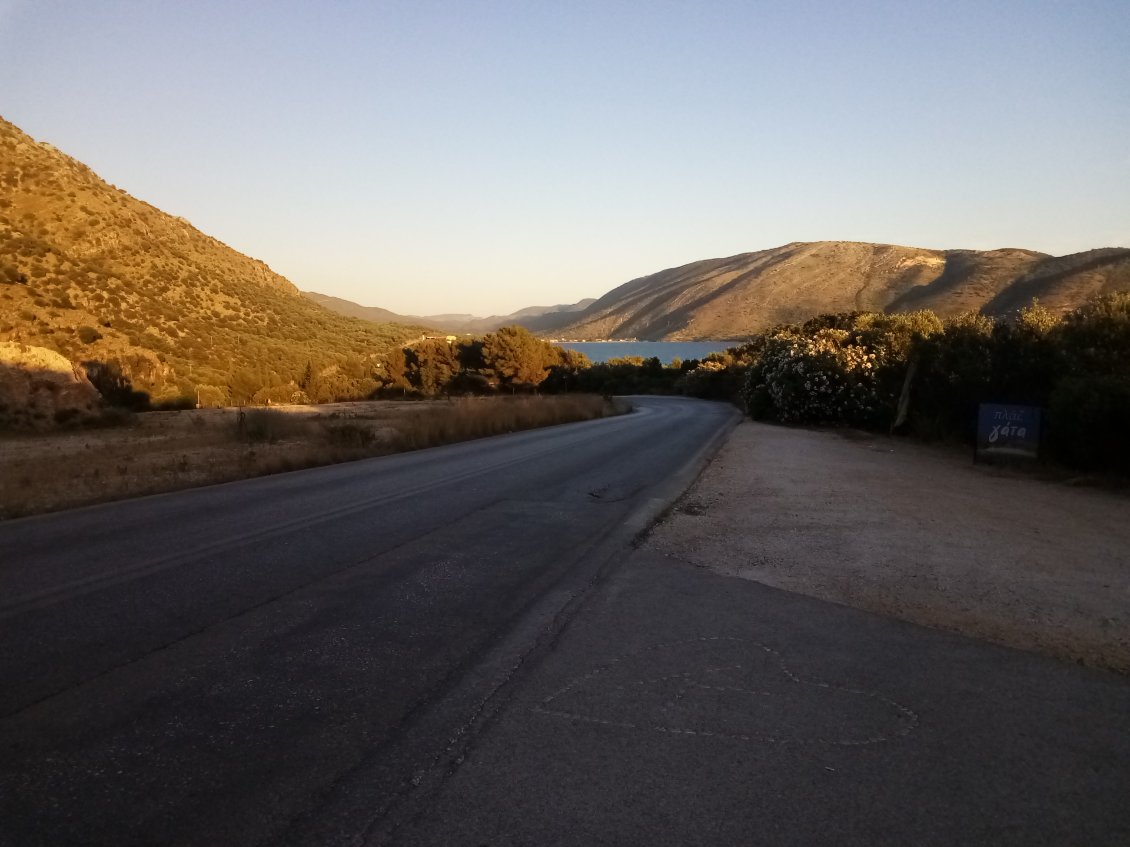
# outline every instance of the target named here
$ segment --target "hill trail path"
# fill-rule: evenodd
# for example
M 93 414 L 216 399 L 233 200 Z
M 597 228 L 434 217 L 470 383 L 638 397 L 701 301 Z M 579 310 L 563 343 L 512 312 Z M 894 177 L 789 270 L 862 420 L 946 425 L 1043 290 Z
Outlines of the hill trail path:
M 695 484 L 643 543 L 646 548 L 733 576 L 925 625 L 1130 674 L 1130 497 L 1120 492 L 1074 487 L 971 463 L 971 455 L 907 441 L 852 432 L 807 430 L 742 422 Z

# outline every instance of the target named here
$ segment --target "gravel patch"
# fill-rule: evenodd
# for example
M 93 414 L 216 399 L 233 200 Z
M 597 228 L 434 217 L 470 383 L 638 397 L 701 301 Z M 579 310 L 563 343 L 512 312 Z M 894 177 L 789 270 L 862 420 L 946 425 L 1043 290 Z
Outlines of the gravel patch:
M 771 426 L 747 421 L 739 425 L 702 476 L 644 542 L 644 547 L 729 575 L 934 627 L 1130 674 L 1130 499 L 1125 493 L 1075 487 L 972 464 L 971 455 L 895 439 L 858 434 Z

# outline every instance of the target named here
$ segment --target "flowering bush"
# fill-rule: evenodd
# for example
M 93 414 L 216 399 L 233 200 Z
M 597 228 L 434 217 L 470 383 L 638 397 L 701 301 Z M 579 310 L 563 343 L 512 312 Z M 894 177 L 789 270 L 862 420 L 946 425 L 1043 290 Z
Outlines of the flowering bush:
M 769 338 L 758 364 L 748 371 L 743 394 L 747 407 L 753 417 L 771 417 L 784 422 L 863 424 L 872 420 L 880 403 L 877 354 L 855 342 L 852 333 L 844 329 L 824 328 L 809 336 L 787 329 L 778 332 Z

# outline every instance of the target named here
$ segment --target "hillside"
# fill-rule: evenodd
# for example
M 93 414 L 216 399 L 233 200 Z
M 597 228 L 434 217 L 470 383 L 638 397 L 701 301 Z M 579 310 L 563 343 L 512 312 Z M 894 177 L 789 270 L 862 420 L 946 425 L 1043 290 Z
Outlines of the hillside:
M 301 296 L 297 288 L 262 262 L 243 255 L 172 216 L 103 181 L 88 167 L 0 119 L 0 339 L 49 348 L 76 362 L 92 361 L 117 365 L 135 386 L 159 398 L 194 397 L 202 387 L 208 396 L 239 400 L 262 388 L 300 382 L 313 372 L 329 385 L 365 384 L 380 354 L 423 329 L 359 320 L 327 311 Z
M 579 312 L 596 301 L 592 297 L 573 304 L 528 307 L 507 315 L 480 317 L 468 314 L 444 314 L 424 316 L 410 316 L 400 315 L 379 307 L 360 305 L 351 301 L 315 292 L 301 292 L 312 301 L 339 314 L 371 320 L 425 325 L 454 334 L 482 334 L 491 332 L 501 327 L 518 324 L 536 332 L 546 326 L 555 326 L 562 322 L 562 316 Z
M 315 292 L 304 291 L 300 294 L 310 301 L 332 312 L 342 315 L 378 323 L 419 324 L 426 324 L 441 329 L 436 323 L 398 314 L 386 309 L 370 306 L 363 306 L 348 300 Z
M 638 278 L 614 289 L 578 314 L 553 315 L 538 328 L 543 334 L 572 339 L 631 338 L 651 340 L 735 339 L 776 324 L 801 321 L 820 313 L 859 310 L 904 311 L 929 308 L 945 318 L 972 309 L 1003 315 L 1031 302 L 1033 296 L 1052 311 L 1064 311 L 1097 294 L 1130 289 L 1130 249 L 1112 248 L 1056 258 L 1029 250 L 932 250 L 890 245 L 849 242 L 792 243 L 774 249 L 697 262 Z

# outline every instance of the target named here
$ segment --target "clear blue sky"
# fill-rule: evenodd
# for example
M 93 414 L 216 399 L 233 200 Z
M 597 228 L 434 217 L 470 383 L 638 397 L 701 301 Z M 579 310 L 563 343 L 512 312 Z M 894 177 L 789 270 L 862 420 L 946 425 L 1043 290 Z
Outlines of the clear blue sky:
M 817 239 L 873 241 L 939 248 L 1025 247 L 1058 254 L 1105 246 L 1130 246 L 1130 1 L 1062 2 L 754 2 L 499 0 L 495 2 L 215 0 L 0 0 L 0 115 L 92 166 L 104 178 L 274 267 L 300 286 L 407 313 L 493 313 L 599 295 L 628 279 L 691 261 Z

